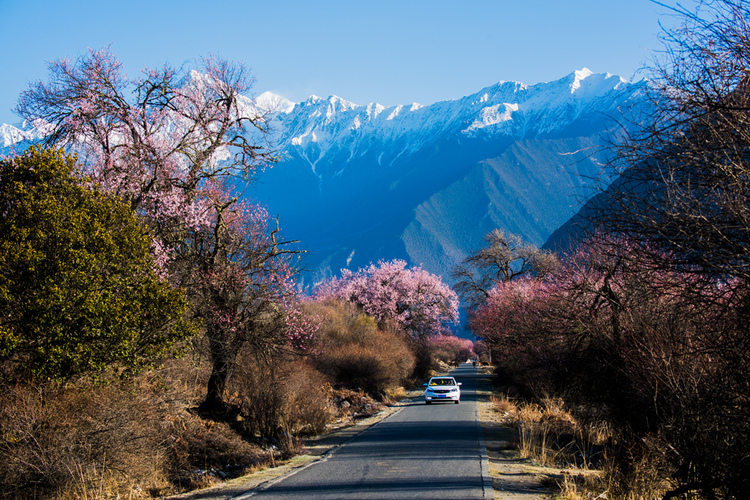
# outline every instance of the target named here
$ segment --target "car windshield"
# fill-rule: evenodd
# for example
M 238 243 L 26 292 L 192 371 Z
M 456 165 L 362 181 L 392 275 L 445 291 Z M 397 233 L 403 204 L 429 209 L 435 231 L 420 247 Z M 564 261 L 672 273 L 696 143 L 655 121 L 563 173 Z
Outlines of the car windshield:
M 455 385 L 455 381 L 453 379 L 447 378 L 443 378 L 441 379 L 431 379 L 430 384 L 430 386 L 447 385 Z

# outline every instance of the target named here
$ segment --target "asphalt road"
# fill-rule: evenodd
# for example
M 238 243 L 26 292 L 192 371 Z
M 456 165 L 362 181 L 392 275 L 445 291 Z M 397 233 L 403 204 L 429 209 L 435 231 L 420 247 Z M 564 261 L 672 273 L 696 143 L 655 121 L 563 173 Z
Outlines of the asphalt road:
M 414 401 L 329 454 L 326 458 L 282 479 L 236 498 L 273 499 L 457 499 L 463 500 L 493 498 L 482 433 L 477 417 L 476 370 L 471 364 L 465 364 L 451 372 L 462 385 L 461 404 L 437 403 L 427 406 L 422 399 Z

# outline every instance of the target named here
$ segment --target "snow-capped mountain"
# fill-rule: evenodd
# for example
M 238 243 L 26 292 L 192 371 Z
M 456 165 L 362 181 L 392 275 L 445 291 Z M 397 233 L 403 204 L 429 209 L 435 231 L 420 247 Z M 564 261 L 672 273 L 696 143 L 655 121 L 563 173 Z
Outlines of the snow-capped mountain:
M 246 105 L 266 110 L 271 121 L 274 141 L 283 157 L 279 164 L 264 173 L 249 195 L 267 206 L 272 215 L 278 214 L 286 238 L 301 240 L 311 283 L 347 267 L 355 269 L 380 259 L 401 258 L 447 278 L 453 266 L 482 244 L 482 236 L 498 226 L 539 245 L 576 212 L 600 170 L 606 136 L 614 132 L 626 113 L 648 105 L 644 98 L 645 82 L 631 83 L 610 74 L 594 74 L 585 68 L 554 82 L 526 85 L 515 82 L 502 82 L 465 97 L 424 106 L 415 104 L 387 107 L 378 104 L 358 105 L 337 97 L 312 97 L 298 104 L 268 92 Z M 18 149 L 41 134 L 35 127 L 0 126 L 5 151 L 12 144 Z
M 268 93 L 258 97 L 259 105 L 272 109 L 276 143 L 284 154 L 283 160 L 262 177 L 253 194 L 279 217 L 287 235 L 308 249 L 307 265 L 316 280 L 343 267 L 356 268 L 379 259 L 404 258 L 446 278 L 453 266 L 481 245 L 483 235 L 498 226 L 540 246 L 552 232 L 576 212 L 599 173 L 607 134 L 614 133 L 625 112 L 647 105 L 644 98 L 645 82 L 631 83 L 611 74 L 595 74 L 585 69 L 552 82 L 528 86 L 517 82 L 502 82 L 466 97 L 425 106 L 417 104 L 389 107 L 377 104 L 357 105 L 335 96 L 324 99 L 314 96 L 298 104 Z
M 32 124 L 24 121 L 17 126 L 5 124 L 0 125 L 0 141 L 2 141 L 2 146 L 0 146 L 3 150 L 8 150 L 11 148 L 22 149 L 29 144 L 45 136 L 49 131 L 49 127 L 45 124 L 40 122 Z
M 316 176 L 322 179 L 341 170 L 342 164 L 368 155 L 378 148 L 377 165 L 382 168 L 390 166 L 442 137 L 453 136 L 457 139 L 491 139 L 500 136 L 519 138 L 554 134 L 581 120 L 600 122 L 604 116 L 593 116 L 602 113 L 609 114 L 638 88 L 617 76 L 592 73 L 585 68 L 557 81 L 530 86 L 515 82 L 502 82 L 461 99 L 441 102 L 428 106 L 415 104 L 387 108 L 377 103 L 360 106 L 333 95 L 325 99 L 313 96 L 298 105 L 279 96 L 269 93 L 262 94 L 257 100 L 261 106 L 274 111 L 278 126 L 277 142 L 288 154 L 305 159 Z M 337 164 L 332 173 L 320 168 Z

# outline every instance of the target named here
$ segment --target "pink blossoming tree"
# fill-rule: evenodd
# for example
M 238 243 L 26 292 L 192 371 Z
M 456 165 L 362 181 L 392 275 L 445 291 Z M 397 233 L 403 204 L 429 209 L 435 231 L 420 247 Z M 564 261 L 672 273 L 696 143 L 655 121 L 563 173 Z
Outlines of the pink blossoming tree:
M 721 481 L 744 481 L 731 473 L 716 475 L 716 466 L 741 461 L 739 442 L 746 443 L 747 388 L 747 295 L 742 280 L 725 277 L 719 280 L 695 272 L 695 268 L 675 269 L 661 265 L 671 257 L 641 242 L 598 234 L 583 243 L 544 281 L 532 277 L 497 284 L 471 318 L 471 328 L 493 348 L 493 358 L 510 380 L 559 394 L 572 406 L 591 409 L 635 444 L 645 435 L 654 439 L 652 452 L 671 449 L 663 458 L 669 461 L 672 477 L 689 484 L 696 477 L 717 478 Z M 635 445 L 626 451 L 637 456 L 645 450 Z M 631 464 L 624 460 L 617 465 L 627 471 Z M 694 475 L 699 466 L 701 476 Z
M 318 300 L 333 299 L 355 303 L 366 313 L 374 317 L 381 326 L 392 321 L 400 329 L 416 339 L 425 339 L 431 336 L 447 332 L 449 324 L 456 323 L 458 319 L 458 299 L 456 294 L 437 276 L 430 273 L 419 267 L 408 269 L 405 261 L 399 260 L 378 262 L 356 272 L 342 270 L 341 278 L 334 278 L 320 285 L 317 289 L 315 295 Z
M 429 349 L 435 359 L 448 363 L 457 363 L 464 362 L 475 356 L 474 345 L 473 341 L 452 335 L 439 335 L 430 339 L 429 344 Z
M 94 51 L 72 63 L 66 60 L 50 63 L 50 81 L 36 83 L 21 95 L 17 109 L 20 115 L 48 127 L 46 142 L 77 152 L 92 183 L 126 201 L 146 222 L 155 242 L 154 251 L 161 273 L 186 289 L 193 300 L 196 317 L 203 320 L 214 366 L 204 404 L 206 410 L 223 409 L 223 390 L 240 347 L 249 344 L 265 348 L 284 346 L 303 347 L 311 333 L 300 319 L 293 282 L 293 251 L 286 242 L 279 239 L 278 227 L 270 232 L 268 216 L 264 209 L 238 201 L 236 193 L 242 192 L 257 174 L 276 160 L 275 153 L 266 141 L 268 130 L 265 116 L 245 94 L 253 83 L 243 66 L 210 57 L 193 70 L 178 70 L 168 67 L 144 71 L 141 77 L 130 80 L 122 73 L 122 65 L 109 50 Z

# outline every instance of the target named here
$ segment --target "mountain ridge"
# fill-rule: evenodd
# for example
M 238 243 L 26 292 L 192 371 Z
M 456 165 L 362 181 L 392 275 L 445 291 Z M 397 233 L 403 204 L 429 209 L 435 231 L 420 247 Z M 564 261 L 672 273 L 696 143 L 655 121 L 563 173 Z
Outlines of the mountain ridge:
M 465 97 L 424 106 L 417 104 L 386 107 L 375 103 L 360 106 L 335 96 L 310 98 L 302 103 L 284 102 L 284 112 L 273 115 L 275 139 L 286 156 L 265 175 L 254 194 L 275 213 L 281 214 L 282 227 L 311 250 L 307 261 L 315 282 L 343 268 L 357 268 L 377 259 L 403 258 L 436 274 L 447 275 L 452 267 L 481 245 L 483 234 L 499 226 L 541 246 L 553 231 L 571 217 L 593 188 L 591 179 L 600 175 L 600 164 L 605 161 L 607 136 L 616 133 L 624 111 L 644 106 L 646 81 L 631 83 L 613 74 L 594 74 L 584 68 L 555 81 L 532 85 L 502 81 Z
M 647 81 L 631 83 L 615 75 L 594 73 L 584 68 L 553 81 L 529 85 L 518 82 L 499 82 L 464 97 L 425 105 L 415 103 L 386 107 L 375 102 L 360 106 L 335 95 L 324 98 L 313 96 L 298 104 L 268 91 L 244 102 L 250 112 L 257 108 L 269 118 L 273 141 L 282 155 L 280 163 L 266 172 L 248 195 L 267 206 L 271 214 L 279 214 L 283 232 L 309 251 L 304 258 L 312 283 L 338 272 L 341 267 L 357 268 L 381 259 L 401 258 L 447 277 L 451 268 L 482 243 L 483 234 L 498 227 L 517 234 L 539 246 L 578 209 L 606 157 L 606 137 L 615 133 L 626 112 L 647 105 L 643 95 Z M 6 137 L 34 141 L 33 126 L 22 129 L 0 128 L 8 148 Z

